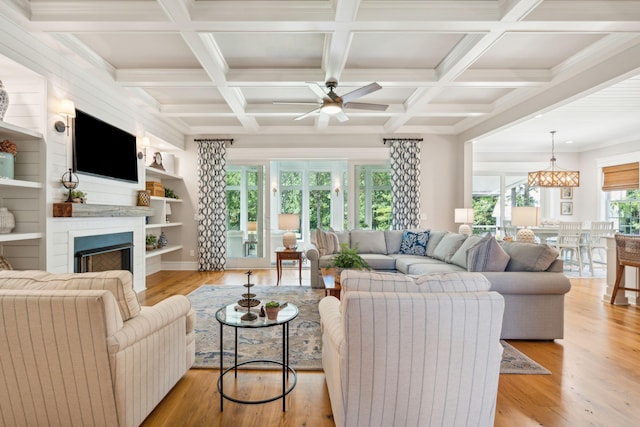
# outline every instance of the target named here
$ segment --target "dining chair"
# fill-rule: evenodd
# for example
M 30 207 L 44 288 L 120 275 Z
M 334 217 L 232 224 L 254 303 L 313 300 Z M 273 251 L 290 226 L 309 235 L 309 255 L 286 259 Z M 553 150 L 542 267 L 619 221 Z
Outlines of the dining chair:
M 628 235 L 617 233 L 615 234 L 616 246 L 616 257 L 617 261 L 616 272 L 616 278 L 610 302 L 613 305 L 619 290 L 640 292 L 640 286 L 635 288 L 627 287 L 621 287 L 620 284 L 626 266 L 633 267 L 640 269 L 640 235 Z
M 580 244 L 582 233 L 582 222 L 578 221 L 568 221 L 559 223 L 558 233 L 556 241 L 556 247 L 563 261 L 571 267 L 574 263 L 578 265 L 580 277 L 582 274 L 583 264 Z
M 614 235 L 613 222 L 611 221 L 592 221 L 590 227 L 582 243 L 583 248 L 589 257 L 591 274 L 593 275 L 593 266 L 595 262 L 606 267 L 606 237 L 610 237 Z M 597 262 L 594 256 L 595 253 L 597 256 Z

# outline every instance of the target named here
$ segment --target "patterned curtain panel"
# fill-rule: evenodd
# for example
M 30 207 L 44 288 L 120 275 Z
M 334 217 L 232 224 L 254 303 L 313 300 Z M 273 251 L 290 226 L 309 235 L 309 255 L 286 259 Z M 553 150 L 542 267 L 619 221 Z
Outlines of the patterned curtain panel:
M 199 271 L 211 271 L 224 270 L 226 266 L 226 144 L 228 140 L 206 139 L 198 139 L 198 146 L 199 196 L 198 216 L 199 220 L 198 232 L 198 253 Z
M 419 201 L 420 173 L 420 149 L 422 139 L 395 139 L 393 140 L 384 140 L 390 142 L 390 152 L 392 187 L 392 228 L 397 230 L 419 228 L 419 221 L 420 205 Z

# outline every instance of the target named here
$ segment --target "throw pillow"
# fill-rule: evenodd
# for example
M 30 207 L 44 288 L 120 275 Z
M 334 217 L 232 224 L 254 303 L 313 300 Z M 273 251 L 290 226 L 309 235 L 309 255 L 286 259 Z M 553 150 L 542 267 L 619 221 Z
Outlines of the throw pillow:
M 446 231 L 437 231 L 431 230 L 428 241 L 426 251 L 426 256 L 432 257 L 435 249 L 444 236 L 450 232 Z
M 320 229 L 316 229 L 312 235 L 314 235 L 314 243 L 318 249 L 319 254 L 320 256 L 329 255 L 334 253 L 338 251 L 339 247 L 338 239 L 336 233 L 326 232 Z
M 468 236 L 464 234 L 452 233 L 447 233 L 441 240 L 436 247 L 433 253 L 432 257 L 450 264 L 451 258 L 460 247 L 467 238 Z
M 375 254 L 386 254 L 387 252 L 384 230 L 351 230 L 351 239 L 350 248 L 357 248 L 358 253 Z
M 488 234 L 472 247 L 467 250 L 466 257 L 467 255 L 466 264 L 467 270 L 471 272 L 503 272 L 509 263 L 510 257 L 504 250 L 492 235 Z
M 427 243 L 429 238 L 429 232 L 427 231 L 422 232 L 404 231 L 402 241 L 400 247 L 400 254 L 406 254 L 424 256 L 426 252 Z
M 459 266 L 466 269 L 467 267 L 467 253 L 468 249 L 475 245 L 480 241 L 481 241 L 481 237 L 476 235 L 470 235 L 463 243 L 460 247 L 451 258 L 451 263 Z
M 546 244 L 535 244 L 519 242 L 501 242 L 502 247 L 510 257 L 510 261 L 505 270 L 506 271 L 546 271 L 550 266 L 559 256 L 557 249 Z

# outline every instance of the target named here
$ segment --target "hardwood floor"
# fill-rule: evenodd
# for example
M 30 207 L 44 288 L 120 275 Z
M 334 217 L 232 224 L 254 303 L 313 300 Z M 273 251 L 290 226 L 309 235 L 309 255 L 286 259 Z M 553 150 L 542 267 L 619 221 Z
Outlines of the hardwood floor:
M 601 301 L 605 286 L 605 278 L 571 278 L 572 288 L 565 298 L 565 339 L 546 342 L 509 340 L 511 344 L 550 370 L 552 375 L 500 375 L 495 426 L 636 426 L 640 417 L 640 336 L 640 309 L 634 306 L 620 307 Z M 298 372 L 298 385 L 287 398 L 287 412 L 283 414 L 281 400 L 261 405 L 243 405 L 225 401 L 224 412 L 220 412 L 216 383 L 218 370 L 191 369 L 144 422 L 144 427 L 159 426 L 308 426 L 315 427 L 334 426 L 323 372 Z M 189 293 L 203 284 L 243 284 L 245 279 L 243 270 L 220 272 L 160 272 L 147 278 L 148 289 L 140 296 L 141 303 L 151 305 L 171 295 Z M 249 398 L 272 395 L 280 385 L 276 378 L 262 371 L 251 371 L 250 375 L 240 376 L 237 383 Z M 276 282 L 276 271 L 272 270 L 254 270 L 255 283 L 259 286 L 271 286 Z M 285 269 L 282 285 L 298 286 L 297 270 Z M 303 271 L 303 283 L 309 283 L 309 271 Z

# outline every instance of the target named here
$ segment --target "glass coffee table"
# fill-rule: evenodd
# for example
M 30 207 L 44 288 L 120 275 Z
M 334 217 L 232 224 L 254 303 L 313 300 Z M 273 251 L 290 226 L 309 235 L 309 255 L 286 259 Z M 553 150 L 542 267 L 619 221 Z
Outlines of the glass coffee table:
M 293 390 L 297 382 L 297 373 L 289 364 L 289 323 L 299 315 L 298 307 L 288 302 L 285 308 L 281 309 L 276 320 L 268 320 L 266 316 L 249 321 L 240 319 L 247 311 L 236 311 L 237 303 L 232 303 L 218 310 L 215 316 L 220 325 L 220 374 L 217 385 L 220 396 L 220 409 L 222 413 L 224 399 L 237 403 L 248 404 L 258 404 L 270 402 L 282 398 L 283 413 L 286 409 L 286 401 L 285 396 Z M 224 375 L 232 371 L 237 379 L 239 366 L 257 363 L 281 365 L 282 369 L 282 392 L 276 396 L 259 400 L 245 400 L 224 394 Z M 238 363 L 238 329 L 247 328 L 268 328 L 282 326 L 282 361 L 263 359 L 254 359 Z M 224 370 L 223 326 L 229 326 L 234 328 L 235 337 L 234 346 L 234 364 Z M 260 308 L 254 307 L 251 312 L 258 312 Z M 290 373 L 293 379 L 287 381 Z

